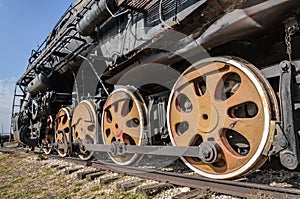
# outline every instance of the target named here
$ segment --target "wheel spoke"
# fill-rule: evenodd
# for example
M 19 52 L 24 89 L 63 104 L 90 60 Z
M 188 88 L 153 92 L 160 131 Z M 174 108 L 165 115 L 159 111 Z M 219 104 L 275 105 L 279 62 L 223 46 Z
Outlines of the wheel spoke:
M 129 101 L 132 99 L 124 99 L 118 101 L 118 109 L 113 116 L 115 119 L 115 125 L 117 125 L 113 127 L 114 131 L 120 131 L 124 134 L 125 133 L 131 137 L 135 142 L 135 143 L 139 143 L 140 137 L 140 128 L 139 119 L 140 117 L 136 103 L 133 103 L 131 108 L 129 105 Z M 119 141 L 123 141 L 123 137 L 121 136 Z
M 259 106 L 262 106 L 260 100 L 261 96 L 258 94 L 257 90 L 253 84 L 244 78 L 242 78 L 242 81 L 239 87 L 235 93 L 229 98 L 224 101 L 224 106 L 228 108 L 237 106 L 248 102 L 252 102 Z
M 55 119 L 56 127 L 55 131 L 56 137 L 55 143 L 56 142 L 64 143 L 64 138 L 63 134 L 65 134 L 66 140 L 69 141 L 69 122 L 70 122 L 69 118 L 70 108 L 66 107 L 68 108 L 62 108 L 58 113 Z M 67 144 L 66 142 L 65 144 Z
M 65 130 L 63 129 L 68 128 L 69 124 L 68 126 L 68 123 L 63 123 L 62 120 L 66 119 L 63 117 L 68 117 L 66 116 L 62 116 L 58 121 L 58 125 L 57 130 Z
M 215 104 L 215 93 L 220 91 L 222 89 L 219 87 L 223 86 L 222 81 L 222 73 L 220 72 L 218 73 L 212 73 L 206 76 L 206 92 L 202 99 L 201 99 L 200 103 L 205 104 L 209 102 L 211 104 Z M 220 83 L 221 81 L 221 85 Z
M 173 117 L 170 117 L 170 120 L 172 124 L 176 124 L 183 121 L 186 121 L 186 119 L 182 117 L 188 113 L 185 114 L 177 109 L 176 105 L 174 104 L 176 103 L 172 104 L 172 108 L 170 110 L 170 115 Z
M 248 159 L 249 158 L 239 156 L 233 153 L 229 150 L 228 151 L 228 147 L 225 146 L 223 142 L 218 142 L 218 144 L 221 149 L 221 159 L 225 162 L 224 169 L 226 169 L 226 172 L 232 172 L 244 164 Z
M 124 133 L 128 135 L 133 139 L 134 139 L 135 143 L 138 144 L 139 144 L 140 140 L 140 129 L 138 128 L 133 130 L 133 129 L 128 128 L 124 128 L 123 130 L 122 128 L 123 133 L 124 135 Z
M 112 131 L 109 135 L 110 136 L 106 136 L 106 139 L 111 142 L 112 138 L 113 140 L 114 134 Z
M 128 103 L 124 103 L 123 106 L 123 107 L 126 106 L 126 109 L 130 109 L 130 110 L 127 114 L 123 116 L 121 115 L 123 118 L 123 120 L 121 120 L 126 122 L 134 118 L 139 118 L 139 116 L 140 118 L 139 113 L 136 103 L 133 103 L 131 109 L 130 108 Z
M 181 121 L 189 121 L 194 119 L 196 118 L 190 118 L 195 114 L 197 114 L 198 110 L 198 105 L 197 96 L 195 95 L 195 91 L 192 84 L 188 84 L 187 86 L 180 90 L 180 92 L 176 92 L 174 96 L 174 100 L 173 100 L 171 112 L 172 118 L 173 123 L 177 123 Z M 193 97 L 186 98 L 183 100 L 180 99 L 185 97 L 183 96 L 191 96 Z
M 122 110 L 126 107 L 127 109 L 126 105 L 127 103 L 125 102 L 129 99 L 121 99 L 116 102 L 118 108 L 116 109 L 118 110 L 114 110 L 114 111 L 118 117 L 122 116 Z
M 180 78 L 177 83 L 176 86 L 180 87 L 181 86 L 187 82 L 190 82 L 202 76 L 219 73 L 224 70 L 227 70 L 226 64 L 224 63 L 214 62 L 216 63 L 210 63 L 209 65 L 203 66 L 192 66 L 185 74 L 185 75 Z
M 85 128 L 86 132 L 85 130 L 85 133 L 90 135 L 94 133 L 96 130 L 95 122 L 93 121 L 84 120 L 82 123 L 82 124 Z
M 179 88 L 176 93 L 175 96 L 177 97 L 173 99 L 179 100 L 180 96 L 189 96 L 188 99 L 191 103 L 194 106 L 192 107 L 197 107 L 198 102 L 197 99 L 195 88 L 193 83 L 191 82 L 190 82 L 186 84 L 185 83 L 184 87 Z
M 224 129 L 233 130 L 238 133 L 242 135 L 250 144 L 250 151 L 254 152 L 258 147 L 259 146 L 262 135 L 256 132 L 260 132 L 263 131 L 263 126 L 264 128 L 263 122 L 259 122 L 259 121 L 263 121 L 263 114 L 259 114 L 254 118 L 231 118 L 227 117 L 225 121 L 224 128 Z
M 115 124 L 116 124 L 114 120 L 110 123 L 109 123 L 106 121 L 104 121 L 103 126 L 103 138 L 107 139 L 107 142 L 111 142 L 111 141 L 114 136 L 115 128 Z M 105 118 L 105 113 L 104 116 Z
M 195 137 L 196 135 L 192 133 L 192 130 L 187 130 L 186 132 L 180 135 L 175 136 L 174 139 L 175 142 L 177 146 L 190 146 L 191 144 L 191 143 Z

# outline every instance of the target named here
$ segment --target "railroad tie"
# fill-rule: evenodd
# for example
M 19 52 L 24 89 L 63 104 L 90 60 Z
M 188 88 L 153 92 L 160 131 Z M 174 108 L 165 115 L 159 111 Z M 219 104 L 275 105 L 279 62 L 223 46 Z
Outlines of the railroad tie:
M 104 171 L 98 171 L 100 172 L 93 173 L 86 175 L 86 179 L 90 181 L 91 181 L 107 173 Z
M 172 197 L 172 199 L 203 199 L 208 198 L 208 194 L 203 191 L 204 190 L 195 189 L 187 192 L 185 192 L 181 193 Z
M 164 183 L 156 183 L 154 184 L 153 184 L 141 186 L 136 189 L 136 193 L 140 194 L 144 194 L 148 196 L 156 195 L 157 194 L 164 190 L 172 188 L 173 186 L 172 184 Z
M 123 176 L 118 176 L 120 175 L 116 176 L 109 176 L 102 178 L 100 178 L 100 183 L 101 185 L 105 185 L 110 183 L 120 178 L 121 177 Z
M 85 179 L 87 175 L 98 172 L 101 170 L 97 170 L 95 171 L 90 171 L 77 173 L 77 177 L 80 181 L 81 180 Z
M 79 164 L 83 166 L 91 166 L 92 164 L 92 162 L 90 161 L 84 161 L 80 160 L 72 159 L 72 162 L 76 164 Z
M 71 174 L 83 168 L 72 168 L 74 169 L 69 169 L 65 171 L 65 174 Z
M 7 154 L 14 154 L 15 152 L 15 150 L 13 149 L 6 148 L 2 148 L 1 147 L 0 152 Z
M 121 182 L 117 183 L 116 186 L 117 189 L 125 192 L 126 191 L 127 191 L 139 185 L 145 181 L 146 180 L 130 180 L 132 181 Z
M 56 170 L 60 170 L 64 169 L 68 167 L 67 165 L 62 165 L 64 166 L 60 166 L 56 167 Z

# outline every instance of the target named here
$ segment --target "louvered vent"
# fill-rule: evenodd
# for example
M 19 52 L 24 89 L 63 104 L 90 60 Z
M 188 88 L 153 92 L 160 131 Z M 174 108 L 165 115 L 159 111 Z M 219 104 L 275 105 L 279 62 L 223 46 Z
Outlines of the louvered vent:
M 146 10 L 158 1 L 159 0 L 119 0 L 118 3 L 119 6 L 123 6 L 137 10 L 142 11 Z
M 177 10 L 176 6 L 180 7 L 181 5 L 194 3 L 194 1 L 184 0 L 162 0 L 162 3 L 161 0 L 119 0 L 117 5 L 129 8 L 146 13 L 147 13 L 146 22 L 148 26 L 152 26 L 152 25 L 160 23 L 159 17 L 160 19 L 160 14 L 161 14 L 163 19 L 166 20 L 172 17 L 176 14 L 176 9 L 178 13 L 181 9 Z M 162 4 L 162 9 L 161 13 L 159 13 L 159 7 L 161 2 Z
M 179 6 L 184 4 L 188 2 L 188 0 L 163 0 L 162 3 L 162 12 L 163 13 L 159 13 L 159 8 L 160 2 L 158 1 L 152 5 L 152 6 L 147 9 L 147 15 L 148 13 L 147 20 L 147 24 L 150 25 L 157 23 L 159 23 L 159 18 L 160 14 L 161 14 L 163 19 L 166 20 L 169 18 L 174 16 L 175 15 L 176 5 Z M 178 11 L 180 11 L 179 9 Z

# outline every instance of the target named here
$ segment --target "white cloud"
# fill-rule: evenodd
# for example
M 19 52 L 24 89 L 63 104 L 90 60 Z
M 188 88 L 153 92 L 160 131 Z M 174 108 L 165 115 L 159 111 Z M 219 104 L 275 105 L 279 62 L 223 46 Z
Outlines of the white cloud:
M 9 132 L 11 117 L 11 111 L 13 100 L 14 89 L 16 81 L 16 78 L 12 77 L 8 78 L 0 79 L 0 126 L 0 132 L 2 132 L 1 126 L 3 125 L 4 132 L 7 133 Z

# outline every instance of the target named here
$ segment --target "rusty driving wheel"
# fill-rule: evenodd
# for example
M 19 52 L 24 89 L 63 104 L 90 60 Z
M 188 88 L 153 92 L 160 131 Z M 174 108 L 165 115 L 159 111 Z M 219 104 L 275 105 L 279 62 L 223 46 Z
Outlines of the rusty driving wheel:
M 71 108 L 67 107 L 65 108 L 60 109 L 56 116 L 55 121 L 55 142 L 60 145 L 59 146 L 57 150 L 58 154 L 63 157 L 65 157 L 68 153 L 68 147 L 70 140 L 70 131 L 69 127 L 70 121 L 70 109 Z
M 177 81 L 174 86 L 171 93 L 168 106 L 168 123 L 169 133 L 173 145 L 182 146 L 199 146 L 200 153 L 198 158 L 194 158 L 182 157 L 183 161 L 192 169 L 199 174 L 208 178 L 221 179 L 226 179 L 236 177 L 249 172 L 258 168 L 265 162 L 267 158 L 263 153 L 273 138 L 273 131 L 270 130 L 271 120 L 278 118 L 273 108 L 277 105 L 275 96 L 270 86 L 265 79 L 254 66 L 242 60 L 235 58 L 228 58 L 218 57 L 204 60 L 197 63 L 186 70 Z
M 85 150 L 85 144 L 94 144 L 96 143 L 97 123 L 98 125 L 96 114 L 96 106 L 94 102 L 90 100 L 84 100 L 78 104 L 74 111 L 72 121 L 73 134 L 74 142 L 78 143 L 80 147 L 80 152 L 79 157 L 83 160 L 87 160 L 93 157 L 93 152 L 92 152 Z
M 139 146 L 143 145 L 143 134 L 145 122 L 146 108 L 145 104 L 141 96 L 136 89 L 128 86 L 116 89 L 108 98 L 105 104 L 103 109 L 102 120 L 102 124 L 103 140 L 104 144 L 111 144 L 115 142 L 124 143 L 127 145 L 135 145 Z M 114 163 L 121 165 L 127 165 L 132 164 L 136 162 L 141 159 L 141 155 L 135 154 L 113 155 L 110 152 L 109 155 Z
M 45 132 L 45 137 L 42 141 L 44 145 L 43 148 L 44 153 L 48 155 L 49 154 L 50 154 L 52 150 L 53 138 L 53 119 L 51 115 L 49 116 L 48 116 L 47 120 L 47 124 Z

